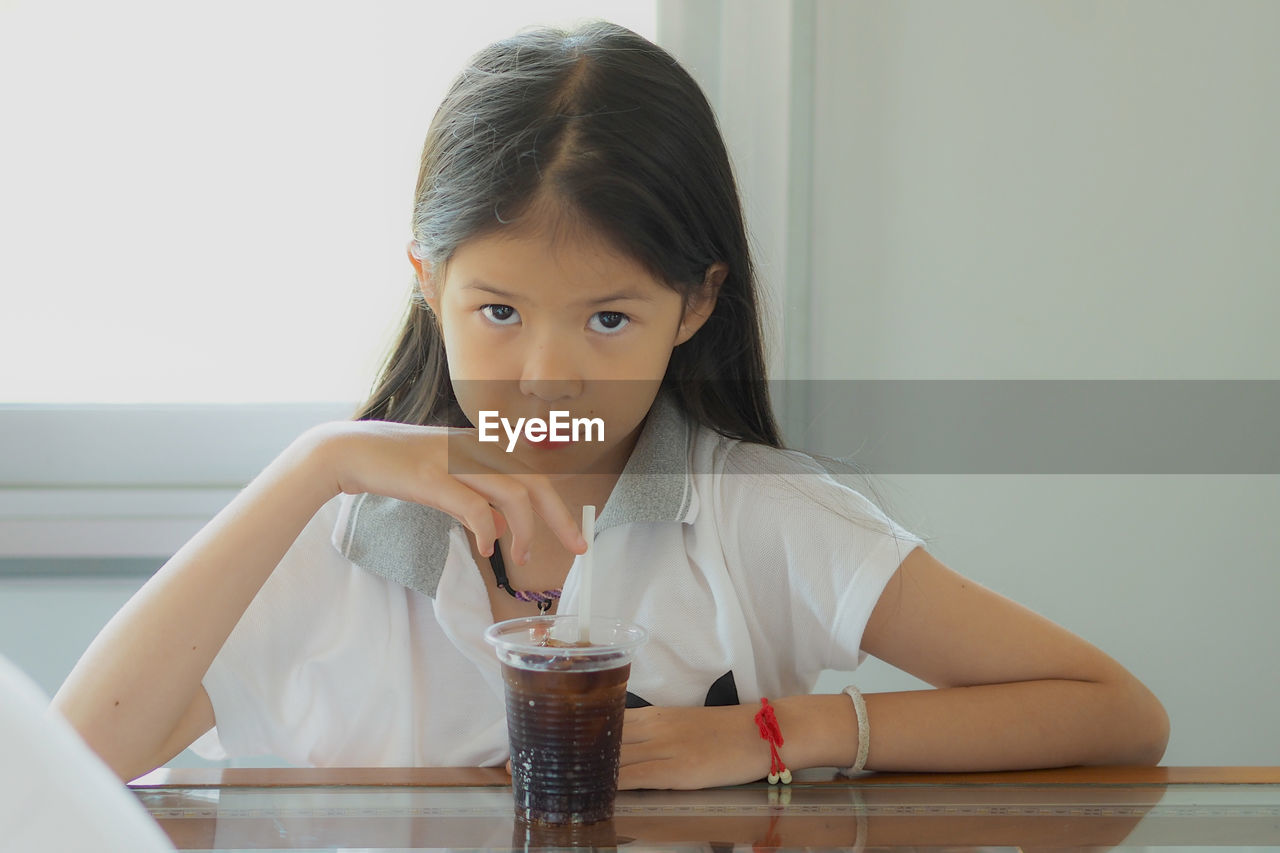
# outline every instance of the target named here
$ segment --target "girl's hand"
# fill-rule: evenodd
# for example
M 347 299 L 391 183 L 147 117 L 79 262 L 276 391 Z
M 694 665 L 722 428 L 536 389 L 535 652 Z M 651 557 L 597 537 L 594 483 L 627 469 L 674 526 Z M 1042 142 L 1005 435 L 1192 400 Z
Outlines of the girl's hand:
M 705 707 L 648 707 L 629 709 L 625 712 L 618 788 L 690 789 L 739 784 L 755 781 L 768 776 L 770 764 L 769 743 L 761 738 L 754 716 L 759 707 L 750 705 Z
M 515 561 L 521 565 L 534 537 L 534 514 L 540 516 L 570 552 L 581 554 L 587 549 L 578 525 L 547 476 L 534 472 L 493 443 L 479 443 L 477 430 L 412 425 L 374 420 L 328 423 L 312 429 L 307 435 L 336 493 L 370 493 L 431 506 L 457 519 L 474 535 L 481 555 L 490 556 L 495 542 L 508 525 L 511 529 Z

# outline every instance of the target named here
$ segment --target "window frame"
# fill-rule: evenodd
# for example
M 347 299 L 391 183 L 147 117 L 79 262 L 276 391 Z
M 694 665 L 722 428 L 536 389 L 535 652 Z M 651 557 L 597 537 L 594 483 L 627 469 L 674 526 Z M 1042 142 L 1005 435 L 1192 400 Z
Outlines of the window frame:
M 346 403 L 232 405 L 204 404 L 177 405 L 39 404 L 0 405 L 0 564 L 0 575 L 39 574 L 39 561 L 54 558 L 168 558 L 297 436 L 318 423 L 351 417 L 356 406 Z

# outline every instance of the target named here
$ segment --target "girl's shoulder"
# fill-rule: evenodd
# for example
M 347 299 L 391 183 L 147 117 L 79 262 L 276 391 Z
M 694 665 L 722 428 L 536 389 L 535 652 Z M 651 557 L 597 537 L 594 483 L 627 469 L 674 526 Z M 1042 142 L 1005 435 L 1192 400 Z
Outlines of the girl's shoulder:
M 819 456 L 798 450 L 727 437 L 702 427 L 693 447 L 693 470 L 698 473 L 710 474 L 712 481 L 737 491 L 775 495 L 779 492 L 790 492 L 802 484 L 811 486 L 810 492 L 841 494 L 858 494 L 855 467 L 840 460 Z
M 720 450 L 723 461 L 723 472 L 733 475 L 751 475 L 764 478 L 785 478 L 799 476 L 830 476 L 830 467 L 816 456 L 795 449 L 775 447 L 755 442 L 727 438 Z
M 848 523 L 896 538 L 919 539 L 894 521 L 881 505 L 883 500 L 868 498 L 877 493 L 868 476 L 853 464 L 839 459 L 720 436 L 717 440 L 701 445 L 704 455 L 703 467 L 713 475 L 703 481 L 713 494 L 713 502 L 741 522 L 752 518 L 774 531 L 814 529 L 832 523 Z

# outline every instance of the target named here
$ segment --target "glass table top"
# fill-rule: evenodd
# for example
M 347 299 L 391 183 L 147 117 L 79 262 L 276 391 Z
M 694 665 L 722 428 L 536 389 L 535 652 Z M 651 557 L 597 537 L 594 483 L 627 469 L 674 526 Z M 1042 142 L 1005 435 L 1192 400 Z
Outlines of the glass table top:
M 155 787 L 134 792 L 180 850 L 365 850 L 613 848 L 624 850 L 897 849 L 940 850 L 1088 849 L 1280 850 L 1280 784 L 862 785 L 850 784 L 749 785 L 699 791 L 620 791 L 613 821 L 569 830 L 532 827 L 514 820 L 509 787 L 338 786 L 334 787 Z

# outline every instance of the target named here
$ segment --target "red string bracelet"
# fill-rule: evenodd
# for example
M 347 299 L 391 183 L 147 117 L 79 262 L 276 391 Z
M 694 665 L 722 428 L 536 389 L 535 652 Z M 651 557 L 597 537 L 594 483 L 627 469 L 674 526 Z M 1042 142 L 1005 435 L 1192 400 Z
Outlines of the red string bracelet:
M 767 698 L 761 698 L 761 710 L 757 712 L 754 718 L 762 738 L 769 742 L 771 755 L 771 764 L 768 779 L 769 784 L 776 784 L 780 781 L 784 784 L 789 784 L 792 780 L 792 776 L 779 755 L 778 749 L 784 742 L 773 708 L 769 703 Z

